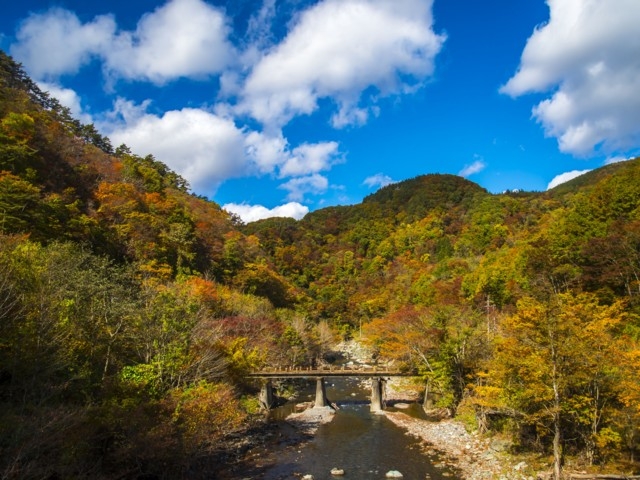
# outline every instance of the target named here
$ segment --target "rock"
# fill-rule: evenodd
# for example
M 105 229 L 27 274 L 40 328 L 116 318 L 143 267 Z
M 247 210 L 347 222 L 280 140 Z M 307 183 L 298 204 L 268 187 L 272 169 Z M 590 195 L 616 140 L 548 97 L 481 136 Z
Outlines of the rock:
M 330 472 L 332 476 L 343 476 L 345 473 L 344 469 L 337 468 L 333 468 Z
M 320 424 L 331 422 L 335 414 L 335 410 L 328 406 L 326 407 L 315 407 L 307 409 L 300 413 L 292 413 L 285 419 L 288 423 L 292 424 L 303 431 L 309 434 L 313 434 Z
M 398 425 L 407 429 L 408 433 L 422 439 L 425 443 L 425 451 L 433 455 L 447 455 L 447 460 L 433 464 L 439 468 L 448 468 L 450 461 L 454 460 L 452 466 L 456 467 L 461 473 L 460 477 L 469 480 L 478 480 L 499 479 L 502 472 L 508 468 L 512 471 L 506 476 L 507 480 L 527 480 L 524 473 L 531 466 L 520 465 L 519 469 L 514 468 L 515 463 L 509 466 L 508 459 L 503 459 L 499 451 L 509 450 L 511 443 L 501 439 L 487 439 L 479 435 L 473 436 L 466 431 L 463 425 L 458 422 L 450 420 L 442 420 L 438 422 L 415 419 L 407 416 L 403 413 L 387 411 L 386 416 Z
M 392 470 L 388 472 L 387 472 L 385 476 L 387 478 L 403 478 L 403 474 L 396 470 Z
M 313 475 L 309 474 L 302 476 L 302 480 L 314 480 L 314 479 Z
M 515 469 L 513 470 L 519 471 L 524 469 L 527 467 L 527 463 L 523 461 L 512 467 Z
M 493 440 L 492 440 L 490 445 L 490 449 L 496 452 L 504 452 L 508 450 L 511 446 L 511 442 L 507 440 L 501 439 L 495 439 Z

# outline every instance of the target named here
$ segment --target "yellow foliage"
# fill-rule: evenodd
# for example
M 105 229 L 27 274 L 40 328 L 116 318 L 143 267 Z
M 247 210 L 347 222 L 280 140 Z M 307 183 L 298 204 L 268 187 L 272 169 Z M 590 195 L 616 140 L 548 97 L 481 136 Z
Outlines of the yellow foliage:
M 175 390 L 172 395 L 176 405 L 172 416 L 173 420 L 179 427 L 186 447 L 190 450 L 204 450 L 215 447 L 218 441 L 230 434 L 241 429 L 247 417 L 247 413 L 242 409 L 233 389 L 228 383 L 209 383 L 204 381 L 188 388 Z

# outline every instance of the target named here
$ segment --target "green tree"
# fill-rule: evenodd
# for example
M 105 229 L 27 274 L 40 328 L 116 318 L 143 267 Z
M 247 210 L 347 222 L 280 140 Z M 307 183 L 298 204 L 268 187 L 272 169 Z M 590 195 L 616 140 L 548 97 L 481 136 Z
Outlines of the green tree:
M 5 170 L 10 171 L 16 174 L 24 174 L 28 168 L 32 166 L 32 160 L 37 152 L 30 144 L 35 133 L 35 121 L 31 116 L 25 113 L 9 112 L 0 122 L 0 170 Z
M 43 219 L 40 195 L 40 189 L 19 177 L 8 172 L 0 172 L 0 233 L 25 233 L 38 231 L 38 227 L 42 227 Z
M 560 479 L 563 460 L 563 433 L 574 424 L 582 436 L 587 454 L 594 458 L 598 437 L 605 423 L 604 405 L 613 400 L 613 386 L 616 381 L 617 368 L 612 347 L 614 330 L 624 317 L 622 305 L 601 306 L 593 295 L 560 294 L 545 303 L 527 297 L 520 301 L 515 314 L 504 319 L 499 327 L 502 335 L 496 339 L 496 354 L 491 364 L 489 385 L 478 389 L 481 395 L 491 393 L 495 399 L 500 398 L 496 405 L 514 410 L 522 415 L 524 423 L 535 426 L 542 439 L 551 437 L 551 447 L 554 458 L 554 478 Z
M 398 310 L 383 318 L 374 320 L 364 327 L 365 340 L 384 357 L 395 359 L 418 371 L 426 380 L 430 392 L 437 396 L 439 405 L 448 408 L 453 413 L 461 401 L 479 363 L 484 348 L 483 337 L 479 328 L 480 320 L 479 316 L 469 309 L 442 306 L 425 309 L 409 307 Z

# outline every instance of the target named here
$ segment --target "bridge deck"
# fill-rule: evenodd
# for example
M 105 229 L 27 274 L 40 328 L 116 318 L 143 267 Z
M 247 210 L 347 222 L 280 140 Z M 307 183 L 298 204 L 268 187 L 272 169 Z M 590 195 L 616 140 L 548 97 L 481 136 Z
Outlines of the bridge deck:
M 279 369 L 263 370 L 249 374 L 250 377 L 259 378 L 296 378 L 319 377 L 358 377 L 362 378 L 383 377 L 406 377 L 417 376 L 412 372 L 407 372 L 377 368 L 365 368 L 355 369 L 344 367 L 335 367 L 331 368 L 324 368 L 320 369 L 302 368 Z

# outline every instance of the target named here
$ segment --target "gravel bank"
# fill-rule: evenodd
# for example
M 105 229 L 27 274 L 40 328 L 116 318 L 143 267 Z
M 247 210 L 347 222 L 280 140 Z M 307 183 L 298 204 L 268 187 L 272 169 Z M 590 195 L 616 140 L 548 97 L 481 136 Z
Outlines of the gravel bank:
M 335 412 L 331 407 L 311 407 L 299 413 L 293 413 L 286 418 L 286 422 L 290 423 L 307 435 L 313 435 L 316 431 L 319 425 L 330 422 L 334 418 Z
M 431 453 L 440 452 L 446 455 L 449 459 L 446 463 L 458 469 L 466 480 L 487 480 L 491 479 L 510 480 L 532 480 L 536 478 L 528 472 L 527 465 L 523 462 L 514 465 L 507 455 L 502 452 L 505 446 L 498 442 L 468 433 L 462 424 L 453 420 L 443 420 L 436 422 L 413 418 L 399 412 L 386 412 L 386 416 L 396 424 L 406 429 L 408 434 L 412 435 L 422 440 L 426 451 Z

